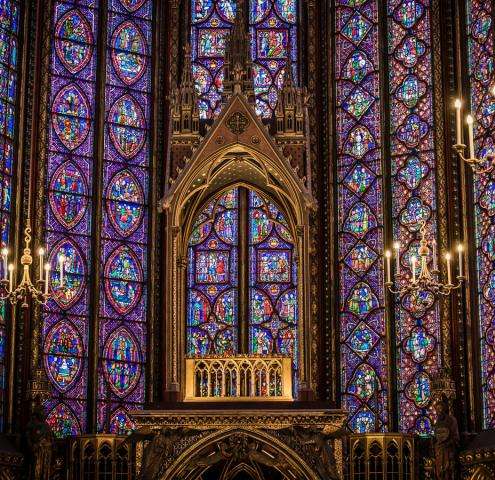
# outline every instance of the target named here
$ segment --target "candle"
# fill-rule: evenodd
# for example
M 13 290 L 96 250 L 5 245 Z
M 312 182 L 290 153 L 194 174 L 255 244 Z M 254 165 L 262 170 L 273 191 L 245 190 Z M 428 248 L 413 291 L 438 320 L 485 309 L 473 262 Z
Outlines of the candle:
M 437 270 L 437 247 L 436 240 L 434 239 L 432 239 L 432 249 L 433 265 L 433 269 L 436 270 Z
M 43 276 L 44 258 L 44 254 L 45 252 L 43 248 L 41 246 L 38 251 L 39 257 L 39 281 L 42 282 L 43 280 Z
M 49 279 L 50 265 L 48 262 L 44 265 L 45 273 L 45 292 L 44 290 L 45 295 L 48 295 L 49 283 Z
M 60 287 L 63 287 L 64 279 L 64 272 L 65 256 L 62 254 L 60 254 L 58 258 L 59 260 L 59 279 Z
M 396 261 L 396 276 L 399 276 L 400 274 L 400 243 L 395 241 L 394 246 Z
M 459 270 L 459 277 L 463 277 L 463 257 L 462 259 L 463 253 L 463 245 L 461 244 L 460 243 L 457 247 L 458 254 Z
M 388 250 L 385 252 L 386 260 L 386 269 L 387 279 L 387 283 L 392 283 L 391 280 L 391 252 L 392 251 Z
M 447 264 L 447 281 L 448 285 L 452 285 L 451 276 L 451 263 L 450 265 L 451 258 L 451 254 L 446 252 L 445 257 Z
M 3 262 L 3 276 L 4 280 L 7 280 L 8 272 L 7 264 L 8 262 L 8 250 L 7 248 L 3 248 L 1 252 L 1 254 Z
M 14 266 L 13 264 L 9 264 L 8 268 L 9 274 L 9 292 L 12 292 L 13 290 L 13 276 Z
M 473 126 L 474 120 L 472 116 L 468 115 L 466 119 L 468 126 L 469 149 L 469 156 L 470 160 L 475 158 L 474 149 L 474 131 Z
M 460 99 L 456 99 L 455 101 L 456 117 L 456 141 L 457 145 L 461 145 L 462 143 L 462 128 L 461 113 L 461 109 L 462 103 Z
M 416 256 L 412 256 L 411 259 L 412 280 L 413 283 L 417 282 L 416 281 L 416 266 L 417 260 Z

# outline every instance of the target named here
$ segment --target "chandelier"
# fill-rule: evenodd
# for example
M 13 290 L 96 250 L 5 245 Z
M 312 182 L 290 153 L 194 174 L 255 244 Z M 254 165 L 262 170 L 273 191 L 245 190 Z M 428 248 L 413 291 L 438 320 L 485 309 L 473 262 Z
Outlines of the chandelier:
M 460 99 L 456 99 L 454 104 L 456 112 L 456 143 L 453 147 L 461 159 L 470 166 L 475 174 L 483 174 L 492 171 L 495 166 L 495 154 L 487 154 L 481 158 L 477 158 L 475 155 L 474 140 L 474 118 L 470 114 L 466 116 L 466 122 L 468 126 L 468 140 L 469 146 L 468 157 L 466 157 L 466 152 L 467 146 L 463 144 L 462 133 L 462 103 Z M 492 93 L 495 97 L 495 86 L 492 90 Z
M 397 294 L 401 296 L 408 295 L 419 298 L 427 291 L 436 296 L 441 295 L 449 295 L 452 290 L 460 288 L 464 279 L 463 270 L 463 244 L 457 245 L 458 263 L 459 270 L 455 285 L 452 280 L 452 254 L 448 251 L 444 256 L 446 267 L 447 283 L 442 283 L 439 278 L 440 274 L 437 263 L 436 241 L 432 240 L 430 244 L 426 237 L 426 222 L 422 222 L 420 229 L 421 238 L 419 244 L 417 255 L 411 255 L 409 260 L 411 274 L 401 273 L 401 257 L 400 244 L 396 241 L 393 247 L 394 255 L 390 249 L 385 252 L 386 272 L 386 280 L 385 285 L 393 294 Z M 395 256 L 395 274 L 393 277 L 392 268 L 392 257 Z
M 30 221 L 29 216 L 24 231 L 24 246 L 23 253 L 20 260 L 20 269 L 17 269 L 13 263 L 9 263 L 9 252 L 8 248 L 3 248 L 0 253 L 3 267 L 3 277 L 0 281 L 0 301 L 5 302 L 7 299 L 13 305 L 22 300 L 22 308 L 28 307 L 28 298 L 30 298 L 39 304 L 45 305 L 52 296 L 52 294 L 49 289 L 51 267 L 49 262 L 44 263 L 45 251 L 43 247 L 38 248 L 39 272 L 37 280 L 32 281 L 31 268 L 33 264 L 33 256 L 31 251 L 30 244 L 32 239 L 31 234 Z M 66 260 L 65 256 L 62 254 L 58 256 L 59 284 L 59 288 L 63 288 L 64 284 L 64 272 Z M 16 285 L 16 271 L 22 270 L 22 277 L 20 282 Z

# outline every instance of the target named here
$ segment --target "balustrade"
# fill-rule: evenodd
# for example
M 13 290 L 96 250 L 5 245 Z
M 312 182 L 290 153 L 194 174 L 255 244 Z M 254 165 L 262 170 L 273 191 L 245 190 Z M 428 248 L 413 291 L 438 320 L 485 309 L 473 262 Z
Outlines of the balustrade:
M 186 401 L 206 400 L 211 401 L 238 400 L 261 401 L 271 400 L 282 401 L 293 401 L 292 388 L 292 362 L 290 357 L 282 356 L 238 356 L 226 357 L 210 356 L 212 357 L 190 358 L 186 359 Z

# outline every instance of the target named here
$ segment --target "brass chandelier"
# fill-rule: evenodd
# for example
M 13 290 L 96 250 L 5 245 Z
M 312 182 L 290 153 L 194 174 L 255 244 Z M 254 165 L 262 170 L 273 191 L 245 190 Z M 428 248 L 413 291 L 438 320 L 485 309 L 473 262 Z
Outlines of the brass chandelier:
M 0 301 L 4 302 L 8 300 L 13 305 L 22 300 L 22 308 L 28 307 L 28 299 L 30 298 L 39 304 L 45 305 L 53 295 L 49 288 L 51 267 L 49 262 L 44 263 L 45 251 L 43 247 L 38 248 L 39 266 L 38 280 L 32 281 L 31 268 L 33 264 L 33 257 L 30 245 L 32 239 L 31 234 L 30 221 L 29 216 L 24 231 L 24 246 L 23 253 L 20 260 L 20 268 L 16 269 L 14 263 L 9 263 L 9 250 L 5 247 L 0 252 L 3 269 L 3 276 L 0 282 L 1 287 L 0 292 Z M 60 288 L 63 288 L 64 282 L 64 271 L 66 260 L 65 256 L 62 254 L 58 256 L 59 274 L 59 282 Z M 19 270 L 22 270 L 22 277 L 20 282 L 16 284 L 16 277 L 15 273 Z
M 420 229 L 421 238 L 419 244 L 417 255 L 410 255 L 410 275 L 401 272 L 401 247 L 399 243 L 395 242 L 393 247 L 394 255 L 390 249 L 385 252 L 385 264 L 386 278 L 385 285 L 389 291 L 400 296 L 409 295 L 413 297 L 418 297 L 425 292 L 429 292 L 436 296 L 442 295 L 446 296 L 450 294 L 452 290 L 460 288 L 464 279 L 463 268 L 463 255 L 464 249 L 462 244 L 457 245 L 458 263 L 458 274 L 453 284 L 452 275 L 452 254 L 448 251 L 444 256 L 446 267 L 446 271 L 447 283 L 440 282 L 440 272 L 438 268 L 437 259 L 436 243 L 434 239 L 430 243 L 427 239 L 426 222 L 422 222 Z M 392 257 L 395 257 L 395 275 L 392 271 Z

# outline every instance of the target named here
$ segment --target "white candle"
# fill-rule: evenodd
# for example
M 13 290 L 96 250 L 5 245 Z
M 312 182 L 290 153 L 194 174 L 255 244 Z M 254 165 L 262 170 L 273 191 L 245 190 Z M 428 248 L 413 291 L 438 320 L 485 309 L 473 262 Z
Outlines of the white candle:
M 12 292 L 13 290 L 13 276 L 14 266 L 15 265 L 11 264 L 8 266 L 9 274 L 9 292 Z
M 417 260 L 416 256 L 412 256 L 411 259 L 412 280 L 413 283 L 417 282 L 416 281 L 416 266 Z
M 469 149 L 469 156 L 470 160 L 475 158 L 474 147 L 474 130 L 473 126 L 474 122 L 472 115 L 468 115 L 466 119 L 468 126 Z
M 49 279 L 50 265 L 51 264 L 47 263 L 44 265 L 45 273 L 45 292 L 44 290 L 45 295 L 48 295 L 49 283 Z
M 447 281 L 448 285 L 450 285 L 452 284 L 451 277 L 451 254 L 446 252 L 445 257 L 447 264 Z
M 463 277 L 463 245 L 461 244 L 460 243 L 457 247 L 458 254 L 459 270 L 459 277 Z
M 436 270 L 437 270 L 437 246 L 436 241 L 433 237 L 432 242 L 432 249 L 433 269 Z
M 394 246 L 396 261 L 396 276 L 399 276 L 400 274 L 400 243 L 395 241 Z
M 7 280 L 8 274 L 8 266 L 7 268 L 8 260 L 8 250 L 7 248 L 3 248 L 1 252 L 1 254 L 3 262 L 3 279 L 6 280 Z
M 65 256 L 62 254 L 60 254 L 58 258 L 59 258 L 59 279 L 60 287 L 63 287 L 64 279 L 64 272 Z
M 462 144 L 462 126 L 461 113 L 461 109 L 462 103 L 460 99 L 456 99 L 455 101 L 456 117 L 456 142 L 458 145 Z
M 38 251 L 39 257 L 39 281 L 42 282 L 43 280 L 43 276 L 44 258 L 44 254 L 45 252 L 43 248 L 41 246 Z
M 391 252 L 392 251 L 388 250 L 385 252 L 386 260 L 386 267 L 387 283 L 392 283 L 391 280 Z

